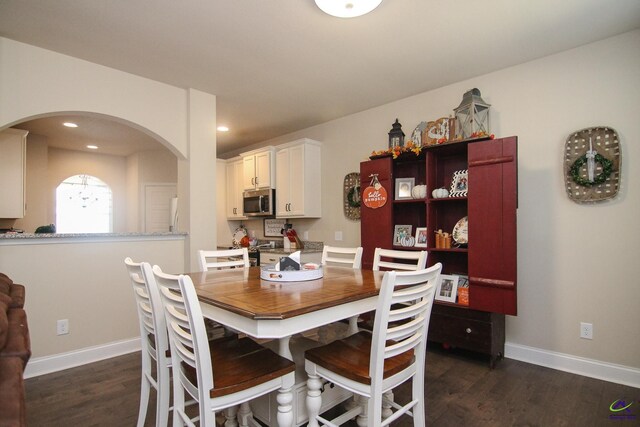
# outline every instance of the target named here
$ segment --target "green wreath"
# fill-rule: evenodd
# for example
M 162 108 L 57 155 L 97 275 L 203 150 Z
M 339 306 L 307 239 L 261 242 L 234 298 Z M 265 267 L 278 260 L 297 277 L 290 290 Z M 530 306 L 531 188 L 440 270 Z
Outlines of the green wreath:
M 587 157 L 586 154 L 576 159 L 569 171 L 570 175 L 575 183 L 579 185 L 589 187 L 598 185 L 604 183 L 609 177 L 613 171 L 613 162 L 600 154 L 596 154 L 594 158 L 595 162 L 600 163 L 602 167 L 602 172 L 595 177 L 593 181 L 580 177 L 580 170 L 587 161 Z
M 348 205 L 352 208 L 358 208 L 361 206 L 361 202 L 358 200 L 353 200 L 357 190 L 359 193 L 359 186 L 353 186 L 349 191 L 347 195 Z

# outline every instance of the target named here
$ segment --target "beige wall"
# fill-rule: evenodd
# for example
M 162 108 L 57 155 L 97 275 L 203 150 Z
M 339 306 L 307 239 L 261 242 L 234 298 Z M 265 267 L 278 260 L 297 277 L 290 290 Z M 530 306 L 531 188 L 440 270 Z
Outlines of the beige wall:
M 57 53 L 0 37 L 0 129 L 13 125 L 26 119 L 57 114 L 68 111 L 104 114 L 114 120 L 131 126 L 155 138 L 178 157 L 178 190 L 180 218 L 179 230 L 190 232 L 185 257 L 189 259 L 202 247 L 213 247 L 216 242 L 215 198 L 216 116 L 216 96 L 191 89 L 182 89 Z M 191 211 L 197 212 L 190 221 Z M 211 211 L 211 215 L 200 214 Z
M 11 277 L 16 282 L 26 285 L 26 306 L 33 355 L 34 359 L 46 355 L 53 355 L 139 336 L 138 322 L 132 290 L 123 261 L 128 256 L 135 260 L 143 260 L 160 265 L 166 272 L 184 272 L 183 258 L 175 255 L 184 252 L 184 240 L 122 241 L 95 238 L 68 240 L 64 243 L 14 244 L 5 241 L 0 243 L 0 270 Z M 56 322 L 60 319 L 69 319 L 70 333 L 59 337 L 56 333 Z
M 408 136 L 420 121 L 431 120 L 452 114 L 466 90 L 477 86 L 491 106 L 492 132 L 499 136 L 519 135 L 518 282 L 518 317 L 507 317 L 507 343 L 640 368 L 640 341 L 637 330 L 640 320 L 637 258 L 640 253 L 640 227 L 636 225 L 640 204 L 640 171 L 634 165 L 640 158 L 640 54 L 640 31 L 633 32 L 404 99 L 259 144 L 272 146 L 306 136 L 323 142 L 323 216 L 321 220 L 292 221 L 300 233 L 308 229 L 309 239 L 337 245 L 357 245 L 360 241 L 359 223 L 347 220 L 342 213 L 342 181 L 347 173 L 359 170 L 359 162 L 366 159 L 372 150 L 386 148 L 388 131 L 397 116 Z M 587 127 L 609 125 L 619 132 L 623 154 L 621 192 L 615 200 L 597 205 L 578 205 L 567 198 L 563 184 L 563 144 L 571 132 Z M 580 339 L 578 335 L 580 321 L 593 322 L 594 340 Z M 344 241 L 334 241 L 334 231 L 343 231 Z M 251 222 L 251 227 L 261 230 L 261 222 Z
M 216 242 L 215 179 L 216 170 L 215 131 L 216 124 L 215 111 L 216 96 L 178 88 L 4 38 L 0 38 L 0 130 L 27 119 L 67 111 L 104 114 L 154 137 L 178 157 L 178 197 L 188 202 L 180 206 L 180 218 L 190 218 L 191 212 L 198 213 L 178 229 L 190 233 L 194 238 L 163 246 L 161 255 L 154 251 L 156 242 L 123 242 L 115 246 L 103 243 L 87 246 L 77 246 L 71 243 L 54 244 L 43 248 L 31 244 L 0 246 L 0 270 L 27 286 L 27 309 L 35 357 L 55 355 L 60 352 L 81 350 L 96 343 L 107 345 L 113 340 L 138 335 L 131 294 L 124 293 L 129 285 L 122 261 L 125 255 L 158 263 L 167 269 L 177 272 L 192 268 L 183 260 L 193 258 L 199 247 L 214 247 Z M 69 313 L 71 332 L 68 336 L 51 336 L 55 331 L 55 320 Z M 129 314 L 118 317 L 124 298 L 129 306 Z M 73 260 L 81 256 L 87 265 L 77 266 Z M 112 293 L 114 286 L 122 287 L 122 293 Z M 124 163 L 123 171 L 132 170 L 132 165 Z M 95 330 L 84 325 L 96 326 L 98 318 L 101 322 Z M 125 181 L 123 172 L 123 185 L 129 188 L 131 183 Z M 93 298 L 77 299 L 78 294 Z M 96 266 L 95 260 L 100 260 L 100 266 Z

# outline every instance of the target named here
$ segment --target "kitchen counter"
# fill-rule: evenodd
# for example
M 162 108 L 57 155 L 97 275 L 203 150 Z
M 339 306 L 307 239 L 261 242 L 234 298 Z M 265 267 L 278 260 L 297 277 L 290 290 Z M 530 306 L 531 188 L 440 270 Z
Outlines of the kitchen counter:
M 163 241 L 178 240 L 184 240 L 187 236 L 187 232 L 166 232 L 144 233 L 133 232 L 131 233 L 41 233 L 37 234 L 33 233 L 8 233 L 0 234 L 0 246 L 35 245 L 86 243 L 119 242 Z

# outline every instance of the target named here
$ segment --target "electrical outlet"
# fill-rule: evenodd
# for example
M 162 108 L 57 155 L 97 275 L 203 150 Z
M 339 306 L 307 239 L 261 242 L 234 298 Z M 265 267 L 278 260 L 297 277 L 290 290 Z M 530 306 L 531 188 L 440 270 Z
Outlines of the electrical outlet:
M 303 240 L 308 241 L 309 237 L 308 235 L 308 231 L 304 231 L 303 234 Z
M 593 339 L 593 325 L 590 323 L 581 322 L 580 325 L 580 337 L 586 339 Z
M 69 332 L 69 320 L 67 319 L 57 320 L 57 335 L 61 335 L 68 334 Z
M 342 231 L 335 231 L 335 235 L 334 237 L 335 241 L 342 241 L 343 239 L 343 235 Z

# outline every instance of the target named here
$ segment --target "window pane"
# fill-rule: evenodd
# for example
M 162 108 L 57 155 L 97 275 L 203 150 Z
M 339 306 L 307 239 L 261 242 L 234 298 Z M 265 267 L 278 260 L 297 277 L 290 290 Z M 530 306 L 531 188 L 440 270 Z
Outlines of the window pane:
M 112 231 L 112 193 L 109 187 L 102 181 L 97 178 L 86 175 L 77 175 L 67 179 L 56 188 L 56 227 L 58 233 L 107 233 Z

